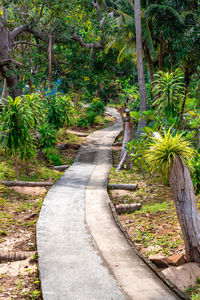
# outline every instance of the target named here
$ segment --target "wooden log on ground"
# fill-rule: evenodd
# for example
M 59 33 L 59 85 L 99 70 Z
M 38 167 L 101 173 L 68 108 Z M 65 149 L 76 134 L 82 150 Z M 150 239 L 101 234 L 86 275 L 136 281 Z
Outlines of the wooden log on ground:
M 139 187 L 138 186 L 137 184 L 110 184 L 107 186 L 111 189 L 124 190 L 135 190 Z
M 8 187 L 20 186 L 24 187 L 22 186 L 33 187 L 42 187 L 51 186 L 54 184 L 51 182 L 36 182 L 20 181 L 1 181 L 1 185 L 2 184 Z
M 88 133 L 79 132 L 70 130 L 67 130 L 67 133 L 71 133 L 81 137 L 87 137 L 88 135 Z
M 0 252 L 0 263 L 7 262 L 20 261 L 25 260 L 31 256 L 35 255 L 37 253 L 35 252 L 15 252 L 9 251 L 7 252 Z
M 60 166 L 54 166 L 54 169 L 58 171 L 63 171 L 69 168 L 69 165 L 62 165 Z
M 141 204 L 139 203 L 134 203 L 132 204 L 120 204 L 115 206 L 117 207 L 115 207 L 118 214 L 129 213 L 131 213 L 137 210 L 140 210 L 141 208 Z
M 79 144 L 71 143 L 68 143 L 64 144 L 59 144 L 55 146 L 61 150 L 69 149 L 73 149 L 77 150 L 81 147 L 80 146 Z

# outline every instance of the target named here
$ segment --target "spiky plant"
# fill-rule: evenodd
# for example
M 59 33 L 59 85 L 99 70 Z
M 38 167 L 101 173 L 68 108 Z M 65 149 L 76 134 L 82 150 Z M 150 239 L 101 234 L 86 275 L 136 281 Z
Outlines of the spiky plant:
M 177 156 L 185 163 L 191 168 L 191 158 L 195 155 L 195 151 L 192 147 L 191 143 L 184 137 L 182 133 L 180 134 L 178 133 L 172 134 L 170 128 L 163 136 L 156 132 L 152 138 L 148 148 L 145 153 L 145 158 L 149 165 L 150 169 L 152 173 L 158 170 L 166 178 L 168 177 L 171 165 L 176 156 Z
M 22 97 L 17 97 L 14 99 L 9 96 L 8 98 L 2 106 L 2 110 L 0 113 L 0 142 L 2 147 L 8 155 L 12 157 L 16 170 L 16 174 L 18 178 L 18 166 L 17 159 L 19 158 L 24 159 L 28 159 L 35 154 L 35 148 L 33 136 L 31 134 L 31 129 L 34 128 L 34 118 L 33 113 L 29 105 L 24 101 Z
M 183 75 L 178 68 L 175 71 L 170 73 L 168 72 L 159 71 L 156 75 L 155 74 L 156 80 L 154 81 L 154 85 L 153 92 L 155 96 L 156 100 L 155 100 L 154 104 L 158 109 L 160 111 L 164 113 L 164 114 L 167 118 L 174 117 L 178 115 L 180 109 L 179 106 L 180 101 L 183 97 L 184 89 L 183 79 Z

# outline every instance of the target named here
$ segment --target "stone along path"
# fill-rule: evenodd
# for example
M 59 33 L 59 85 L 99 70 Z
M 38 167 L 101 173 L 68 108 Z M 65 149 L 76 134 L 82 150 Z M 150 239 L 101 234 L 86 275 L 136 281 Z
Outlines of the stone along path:
M 37 225 L 37 243 L 39 258 L 39 267 L 42 291 L 44 300 L 123 300 L 127 299 L 144 300 L 170 300 L 179 299 L 160 280 L 134 252 L 114 222 L 108 204 L 107 183 L 106 179 L 111 165 L 111 146 L 121 129 L 121 121 L 119 115 L 115 110 L 110 108 L 109 112 L 119 120 L 115 125 L 106 129 L 95 132 L 88 137 L 81 148 L 74 164 L 69 168 L 49 191 L 44 201 Z

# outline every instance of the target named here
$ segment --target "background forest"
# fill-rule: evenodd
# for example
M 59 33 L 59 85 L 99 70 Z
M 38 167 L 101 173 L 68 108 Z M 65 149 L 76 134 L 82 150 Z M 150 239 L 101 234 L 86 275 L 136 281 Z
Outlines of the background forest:
M 125 124 L 125 132 L 120 166 L 121 173 L 113 169 L 111 173 L 112 180 L 117 182 L 127 177 L 130 181 L 139 174 L 141 181 L 155 180 L 171 186 L 176 207 L 178 219 L 189 219 L 187 227 L 194 221 L 192 229 L 198 238 L 198 242 L 191 236 L 186 236 L 184 225 L 180 223 L 184 241 L 187 260 L 200 262 L 200 241 L 198 228 L 200 223 L 195 196 L 200 195 L 200 6 L 198 0 L 160 0 L 156 1 L 120 0 L 69 0 L 65 1 L 53 0 L 0 0 L 0 162 L 0 180 L 46 180 L 55 181 L 60 175 L 52 167 L 64 164 L 72 164 L 75 158 L 61 151 L 66 143 L 80 143 L 80 139 L 65 131 L 71 128 L 89 132 L 110 121 L 104 117 L 105 105 L 116 107 L 121 114 Z M 184 178 L 194 189 L 191 199 L 196 219 L 189 218 L 186 212 L 180 213 L 176 200 L 180 197 L 174 186 L 179 187 L 179 182 L 175 182 L 175 172 L 183 168 Z M 138 231 L 133 238 L 140 243 L 144 242 L 144 232 Z M 169 249 L 178 248 L 178 243 L 174 246 L 165 248 L 165 254 L 172 254 Z M 185 188 L 186 199 L 189 193 Z M 172 209 L 166 204 L 166 210 Z M 155 176 L 160 171 L 160 178 Z

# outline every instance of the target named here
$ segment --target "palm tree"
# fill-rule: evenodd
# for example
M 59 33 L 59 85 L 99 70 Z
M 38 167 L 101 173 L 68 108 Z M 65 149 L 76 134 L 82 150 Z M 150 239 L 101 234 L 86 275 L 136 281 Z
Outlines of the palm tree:
M 142 38 L 141 19 L 141 13 L 140 0 L 134 0 L 135 23 L 136 34 L 136 38 L 137 58 L 137 62 L 138 78 L 140 97 L 140 111 L 142 112 L 146 110 L 146 91 L 144 75 L 143 56 Z M 136 134 L 136 138 L 137 136 L 138 138 L 146 124 L 146 122 L 145 118 L 142 118 L 138 123 L 137 131 Z
M 195 152 L 188 141 L 180 134 L 172 135 L 170 131 L 164 133 L 164 137 L 157 133 L 155 134 L 145 155 L 147 162 L 149 163 L 151 172 L 154 172 L 158 170 L 164 175 L 169 178 L 169 182 L 173 193 L 176 210 L 179 222 L 182 230 L 185 246 L 186 257 L 188 261 L 200 262 L 200 218 L 195 197 L 193 184 L 191 178 L 189 170 L 187 165 L 190 164 L 191 158 L 194 156 Z

